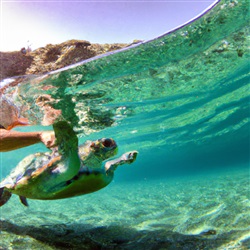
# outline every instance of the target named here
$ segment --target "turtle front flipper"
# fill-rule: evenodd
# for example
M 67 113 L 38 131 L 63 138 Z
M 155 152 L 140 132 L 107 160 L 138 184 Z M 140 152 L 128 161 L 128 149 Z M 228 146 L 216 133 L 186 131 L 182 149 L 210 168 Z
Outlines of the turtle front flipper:
M 58 150 L 62 155 L 67 156 L 72 152 L 76 152 L 74 151 L 78 150 L 78 138 L 72 127 L 68 122 L 64 121 L 60 121 L 53 124 L 53 128 L 55 133 L 56 141 L 57 146 L 58 144 Z
M 65 121 L 60 121 L 53 124 L 53 126 L 58 147 L 58 151 L 62 158 L 57 168 L 53 169 L 53 174 L 57 175 L 58 176 L 54 179 L 57 183 L 73 178 L 78 172 L 80 168 L 80 161 L 78 153 L 78 138 L 76 134 L 70 124 Z
M 47 187 L 43 186 L 43 190 L 47 190 L 47 191 L 61 183 L 73 178 L 78 172 L 80 168 L 80 159 L 78 153 L 78 139 L 76 134 L 70 124 L 65 121 L 60 121 L 53 124 L 53 127 L 55 132 L 56 142 L 58 146 L 57 150 L 53 153 L 53 157 L 42 166 L 32 173 L 32 178 L 39 179 L 40 184 L 44 181 L 46 182 L 46 186 Z
M 136 151 L 132 151 L 125 153 L 120 157 L 117 159 L 112 160 L 105 163 L 105 170 L 107 175 L 111 174 L 115 171 L 118 166 L 125 164 L 130 164 L 134 162 L 135 161 L 138 154 L 138 152 Z

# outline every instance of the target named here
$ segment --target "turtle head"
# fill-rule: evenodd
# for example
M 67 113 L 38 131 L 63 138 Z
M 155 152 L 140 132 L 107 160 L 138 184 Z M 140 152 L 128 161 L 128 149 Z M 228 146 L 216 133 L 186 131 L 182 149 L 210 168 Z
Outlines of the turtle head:
M 116 143 L 113 139 L 109 138 L 102 138 L 95 141 L 93 141 L 90 145 L 91 152 L 97 157 L 101 159 L 101 160 L 105 160 L 117 154 L 118 148 Z
M 94 162 L 90 165 L 95 165 L 97 164 L 93 161 L 101 162 L 117 154 L 118 148 L 116 143 L 113 139 L 109 138 L 101 138 L 101 139 L 94 141 L 87 141 L 86 143 L 79 146 L 79 155 L 82 161 L 86 162 L 87 161 L 92 161 Z

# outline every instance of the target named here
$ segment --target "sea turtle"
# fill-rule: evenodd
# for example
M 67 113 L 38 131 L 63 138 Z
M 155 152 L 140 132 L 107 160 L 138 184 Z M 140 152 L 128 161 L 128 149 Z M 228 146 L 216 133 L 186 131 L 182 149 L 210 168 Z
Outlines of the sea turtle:
M 78 139 L 75 133 L 69 124 L 63 120 L 53 125 L 58 147 L 53 152 L 37 153 L 28 156 L 22 160 L 7 178 L 0 183 L 0 206 L 4 205 L 9 199 L 12 193 L 19 195 L 21 201 L 26 207 L 28 204 L 26 198 L 45 200 L 61 199 L 85 194 L 93 192 L 103 188 L 111 182 L 114 176 L 115 169 L 120 165 L 127 163 L 129 164 L 135 161 L 138 151 L 133 151 L 125 153 L 119 158 L 107 161 L 106 160 L 116 155 L 118 150 L 116 142 L 112 139 L 108 138 L 104 138 L 94 141 L 88 141 L 84 144 L 78 147 Z

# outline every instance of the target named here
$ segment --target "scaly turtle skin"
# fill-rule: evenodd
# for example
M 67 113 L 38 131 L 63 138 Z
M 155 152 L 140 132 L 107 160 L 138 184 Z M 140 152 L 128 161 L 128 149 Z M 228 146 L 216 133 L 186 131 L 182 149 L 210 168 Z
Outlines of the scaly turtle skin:
M 72 197 L 94 192 L 107 186 L 113 179 L 115 169 L 120 165 L 127 163 L 129 164 L 135 161 L 138 151 L 127 152 L 117 159 L 111 160 L 104 163 L 102 162 L 117 154 L 117 145 L 113 139 L 104 138 L 94 141 L 88 141 L 84 144 L 78 147 L 78 140 L 76 135 L 70 125 L 65 122 L 58 122 L 53 125 L 58 146 L 58 149 L 50 153 L 38 153 L 28 156 L 22 160 L 7 178 L 0 183 L 0 206 L 4 205 L 9 199 L 12 193 L 19 195 L 21 201 L 26 207 L 28 204 L 26 198 L 34 199 L 47 200 L 59 199 Z

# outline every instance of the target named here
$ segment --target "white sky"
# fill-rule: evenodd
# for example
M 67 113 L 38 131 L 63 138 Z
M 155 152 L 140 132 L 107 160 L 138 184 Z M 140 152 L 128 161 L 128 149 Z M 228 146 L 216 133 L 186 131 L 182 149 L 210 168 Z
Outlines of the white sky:
M 29 1 L 31 0 L 1 0 L 1 36 L 0 51 L 10 51 L 17 50 L 30 44 L 32 49 L 44 46 L 50 43 L 54 44 L 63 42 L 72 39 L 78 39 L 87 40 L 93 43 L 111 43 L 120 42 L 129 43 L 136 39 L 147 40 L 158 36 L 186 22 L 200 13 L 215 1 L 210 0 L 200 1 L 179 0 L 173 1 L 148 1 L 136 0 L 118 1 L 114 0 L 108 1 L 85 1 L 81 0 L 75 1 L 69 1 L 47 0 L 43 1 L 37 0 Z

